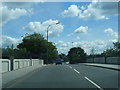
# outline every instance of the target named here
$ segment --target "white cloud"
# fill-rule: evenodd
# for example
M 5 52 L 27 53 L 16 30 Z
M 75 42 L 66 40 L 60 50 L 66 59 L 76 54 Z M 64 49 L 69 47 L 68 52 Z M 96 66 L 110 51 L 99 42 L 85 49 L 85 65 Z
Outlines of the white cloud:
M 85 7 L 83 6 L 81 6 L 81 10 L 85 10 Z
M 87 26 L 83 27 L 85 26 L 81 26 L 74 31 L 76 33 L 87 33 L 88 29 L 88 27 Z
M 118 14 L 118 6 L 116 2 L 99 2 L 95 1 L 97 2 L 91 2 L 93 3 L 89 4 L 86 10 L 83 10 L 79 17 L 83 19 L 99 19 L 97 20 L 102 19 L 109 19 L 109 16 L 116 15 Z
M 54 44 L 58 47 L 62 47 L 63 48 L 68 46 L 68 44 L 62 41 L 58 41 L 58 42 Z
M 118 5 L 117 4 L 119 3 L 115 2 L 99 2 L 98 0 L 94 1 L 96 0 L 93 0 L 92 3 L 90 3 L 87 7 L 85 6 L 80 6 L 82 7 L 75 5 L 70 5 L 72 6 L 68 7 L 68 10 L 64 10 L 64 12 L 62 12 L 62 15 L 67 17 L 71 17 L 76 16 L 82 19 L 86 19 L 84 20 L 91 19 L 99 20 L 104 19 L 109 19 L 109 17 L 114 15 L 118 15 Z
M 119 40 L 116 39 L 112 39 L 114 40 L 109 40 L 109 42 L 117 42 Z
M 67 10 L 64 10 L 64 12 L 62 12 L 62 16 L 67 17 L 73 17 L 78 16 L 81 11 L 78 7 L 77 5 L 71 5 L 70 8 L 69 6 Z
M 73 31 L 75 32 L 73 33 L 71 33 L 67 35 L 69 37 L 75 35 L 75 33 L 85 33 L 85 35 L 88 31 L 88 27 L 86 26 L 81 26 Z M 80 37 L 78 36 L 74 39 L 80 39 Z
M 95 48 L 97 50 L 93 53 L 98 53 L 103 51 L 104 50 L 106 46 L 104 41 L 100 40 L 96 40 L 98 41 L 90 41 L 92 42 L 88 41 L 83 41 L 78 43 L 78 45 L 80 45 L 89 55 L 90 53 L 92 48 Z
M 42 23 L 41 22 L 29 22 L 29 24 L 27 26 L 23 27 L 23 29 L 27 30 L 32 32 L 37 32 L 37 33 L 40 33 L 43 34 L 44 36 L 46 36 L 47 28 L 48 28 L 48 35 L 49 35 L 49 37 L 56 37 L 56 36 L 59 36 L 59 34 L 63 31 L 63 28 L 64 28 L 63 25 L 59 23 L 59 24 L 56 24 L 58 22 L 58 20 L 52 20 L 52 19 L 48 20 Z M 48 28 L 48 26 L 50 27 Z M 50 25 L 50 26 L 49 25 Z
M 3 35 L 5 36 L 2 36 L 2 47 L 4 47 L 4 48 L 8 46 L 11 46 L 13 44 L 15 48 L 19 43 L 23 42 L 22 41 L 22 38 L 20 38 L 18 39 L 7 36 Z
M 59 53 L 63 53 L 67 54 L 70 49 L 70 48 L 75 47 L 80 47 L 84 49 L 87 54 L 90 54 L 92 49 L 94 48 L 94 53 L 101 53 L 108 48 L 114 47 L 113 46 L 113 42 L 116 42 L 118 40 L 112 40 L 106 41 L 100 40 L 96 40 L 94 41 L 86 41 L 72 42 L 68 42 L 58 41 L 56 44 L 57 48 L 59 52 Z
M 114 29 L 109 28 L 107 29 L 105 29 L 104 32 L 111 36 L 115 38 L 118 38 L 118 33 L 114 31 L 112 30 Z
M 1 4 L 0 2 L 0 14 L 1 12 L 0 17 L 0 26 L 2 26 L 8 22 L 12 20 L 18 19 L 19 17 L 27 15 L 29 16 L 29 15 L 33 14 L 33 10 L 31 9 L 25 10 L 27 9 L 15 8 L 15 6 L 17 7 L 17 5 L 16 5 L 14 6 L 13 4 L 15 3 L 10 3 L 8 4 L 5 3 Z M 10 8 L 9 4 L 12 6 L 13 5 L 14 8 Z M 18 6 L 19 6 L 19 5 L 18 4 Z
M 74 35 L 74 33 L 71 33 L 67 35 L 69 37 Z
M 113 42 L 116 42 L 116 40 L 105 41 L 103 40 L 96 40 L 94 41 L 83 41 L 77 42 L 76 46 L 81 47 L 85 50 L 85 53 L 86 51 L 88 55 L 89 54 L 91 53 L 91 49 L 95 48 L 93 49 L 95 49 L 94 53 L 101 53 L 108 48 L 114 47 L 113 46 Z
M 68 44 L 64 43 L 60 46 L 65 47 L 67 47 L 67 45 Z
M 7 6 L 4 6 L 0 7 L 0 12 L 3 14 L 0 14 L 0 26 L 2 26 L 8 22 L 8 21 L 16 19 L 20 17 L 21 16 L 27 15 L 28 11 L 24 9 L 14 8 L 16 9 L 8 9 L 8 7 Z
M 60 46 L 65 42 L 61 41 L 57 41 L 59 42 L 55 43 L 56 46 Z
M 58 53 L 63 53 L 67 54 L 68 50 L 69 44 L 64 42 L 65 41 L 59 41 L 55 43 L 56 47 L 57 47 Z
M 75 38 L 78 40 L 81 38 L 78 36 Z

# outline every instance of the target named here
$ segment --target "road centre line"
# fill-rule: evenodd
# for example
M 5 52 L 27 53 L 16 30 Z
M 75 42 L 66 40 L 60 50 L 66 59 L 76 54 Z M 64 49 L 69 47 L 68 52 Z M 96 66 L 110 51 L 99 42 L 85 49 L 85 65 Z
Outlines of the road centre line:
M 76 71 L 74 72 L 81 73 L 75 69 L 72 70 Z
M 72 69 L 72 67 L 70 65 L 69 67 Z
M 94 85 L 101 90 L 105 90 L 102 88 L 94 82 L 87 77 L 84 77 L 84 78 Z M 73 70 L 79 74 L 80 72 L 78 70 L 74 69 Z M 71 69 L 72 67 L 68 65 Z
M 74 72 L 81 73 L 75 69 L 72 70 L 76 71 Z M 71 69 L 72 69 L 72 67 L 68 65 Z
M 101 87 L 88 78 L 87 77 L 83 77 L 94 85 L 101 90 L 103 90 Z
M 72 67 L 68 65 L 68 67 L 72 69 Z

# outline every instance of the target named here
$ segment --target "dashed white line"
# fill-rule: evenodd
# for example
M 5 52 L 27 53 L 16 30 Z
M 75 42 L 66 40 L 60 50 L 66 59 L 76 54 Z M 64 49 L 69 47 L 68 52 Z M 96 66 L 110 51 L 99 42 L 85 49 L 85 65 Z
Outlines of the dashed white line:
M 72 69 L 72 67 L 70 65 L 69 67 Z
M 80 72 L 75 69 L 74 70 L 75 72 L 80 73 Z
M 83 77 L 86 79 L 94 85 L 101 90 L 103 90 L 101 87 L 88 78 L 87 77 Z
M 72 69 L 72 67 L 68 65 L 68 67 Z
M 94 85 L 101 90 L 105 90 L 102 88 L 94 82 L 88 78 L 86 77 L 84 77 L 84 78 Z M 80 72 L 75 69 L 73 69 L 73 70 L 79 74 Z M 72 67 L 68 65 L 71 69 L 73 68 Z
M 72 70 L 76 71 L 74 72 L 81 73 L 75 69 Z M 72 69 L 72 67 L 70 66 L 68 67 Z
M 102 88 L 94 82 L 88 78 L 86 77 L 84 77 L 84 78 L 94 85 L 101 90 L 105 90 Z M 73 70 L 79 74 L 80 72 L 75 69 L 73 69 Z M 72 67 L 68 65 L 71 69 L 73 68 Z

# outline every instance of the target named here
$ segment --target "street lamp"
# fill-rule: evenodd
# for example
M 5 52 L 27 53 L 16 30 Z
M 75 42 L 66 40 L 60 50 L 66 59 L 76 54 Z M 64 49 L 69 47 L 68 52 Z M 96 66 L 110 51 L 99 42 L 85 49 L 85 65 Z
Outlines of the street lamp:
M 55 24 L 51 24 L 49 26 L 48 24 L 47 31 L 47 42 L 48 40 L 48 36 L 49 28 L 53 25 L 54 25 Z M 47 65 L 48 63 L 48 44 L 47 46 Z M 60 23 L 61 22 L 57 22 L 56 24 L 55 22 L 56 25 Z
M 74 46 L 74 42 L 72 42 L 72 49 Z
M 93 63 L 94 63 L 94 59 L 95 49 L 93 48 L 91 48 L 91 54 L 93 59 Z

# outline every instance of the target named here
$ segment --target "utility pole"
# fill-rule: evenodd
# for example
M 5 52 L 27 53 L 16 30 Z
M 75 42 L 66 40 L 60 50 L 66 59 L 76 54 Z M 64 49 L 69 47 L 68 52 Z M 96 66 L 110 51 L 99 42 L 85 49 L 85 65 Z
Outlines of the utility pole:
M 49 26 L 48 24 L 47 31 L 47 42 L 48 42 L 48 38 L 49 28 L 53 25 L 54 25 L 55 24 L 51 24 Z M 47 45 L 47 59 L 46 64 L 48 64 L 48 43 Z M 60 23 L 61 22 L 57 22 L 56 24 L 55 22 L 56 25 Z
M 75 47 L 73 46 L 74 42 L 72 42 L 72 48 Z
M 91 49 L 91 53 L 93 60 L 93 64 L 94 62 L 94 48 Z

